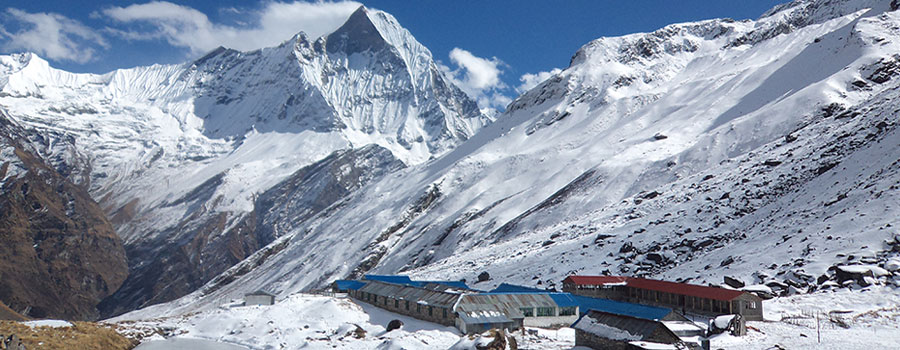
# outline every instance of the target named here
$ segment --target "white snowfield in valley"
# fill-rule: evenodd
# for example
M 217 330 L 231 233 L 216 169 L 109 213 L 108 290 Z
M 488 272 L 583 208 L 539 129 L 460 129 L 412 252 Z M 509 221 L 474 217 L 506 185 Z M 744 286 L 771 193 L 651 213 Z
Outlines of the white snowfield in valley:
M 199 339 L 260 349 L 429 349 L 472 348 L 477 341 L 462 335 L 455 329 L 388 312 L 368 304 L 345 298 L 295 293 L 270 306 L 242 306 L 238 303 L 224 304 L 217 308 L 187 315 L 134 321 L 127 321 L 127 316 L 112 320 L 131 332 L 148 332 L 154 329 L 166 329 L 173 339 Z M 760 350 L 777 348 L 790 349 L 890 349 L 900 342 L 897 324 L 900 320 L 900 296 L 891 287 L 871 287 L 864 290 L 830 292 L 779 298 L 765 301 L 766 321 L 747 323 L 750 328 L 746 337 L 735 337 L 725 334 L 711 338 L 711 348 Z M 554 330 L 528 328 L 538 335 L 514 332 L 519 349 L 547 350 L 576 349 L 574 329 L 568 328 Z M 405 323 L 401 329 L 385 332 L 385 326 L 395 318 Z M 157 335 L 144 341 L 162 340 L 163 336 Z

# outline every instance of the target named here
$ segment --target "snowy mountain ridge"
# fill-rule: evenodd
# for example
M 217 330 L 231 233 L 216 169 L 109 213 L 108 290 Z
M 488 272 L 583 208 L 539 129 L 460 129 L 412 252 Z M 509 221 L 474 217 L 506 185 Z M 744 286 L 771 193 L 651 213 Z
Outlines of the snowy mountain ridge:
M 715 20 L 672 25 L 655 32 L 594 40 L 576 53 L 570 67 L 516 99 L 496 121 L 436 161 L 407 168 L 364 187 L 234 267 L 188 297 L 135 315 L 174 314 L 211 307 L 261 285 L 281 295 L 324 286 L 333 279 L 369 272 L 406 273 L 423 278 L 471 279 L 484 270 L 496 279 L 474 287 L 508 282 L 552 288 L 570 273 L 653 276 L 670 280 L 719 283 L 726 274 L 750 284 L 769 283 L 786 293 L 815 290 L 839 283 L 833 266 L 844 264 L 884 265 L 896 257 L 894 233 L 897 193 L 896 111 L 890 104 L 897 96 L 900 15 L 889 1 L 819 1 L 796 1 L 776 9 L 756 21 Z M 896 283 L 896 276 L 881 276 L 877 283 Z M 865 226 L 855 224 L 864 215 Z
M 221 48 L 193 62 L 123 69 L 104 74 L 76 74 L 54 69 L 46 61 L 31 53 L 0 56 L 0 105 L 7 109 L 11 118 L 24 127 L 33 146 L 58 169 L 66 169 L 72 182 L 86 187 L 106 211 L 128 247 L 133 273 L 112 304 L 156 302 L 186 293 L 275 238 L 255 235 L 256 199 L 283 180 L 338 151 L 376 145 L 389 151 L 367 154 L 395 158 L 408 165 L 419 164 L 454 147 L 490 121 L 470 98 L 445 78 L 435 64 L 430 52 L 386 13 L 361 7 L 334 33 L 312 40 L 301 33 L 278 46 L 245 53 Z M 161 270 L 174 276 L 163 288 L 150 287 L 159 276 L 143 276 L 148 269 Z M 355 174 L 352 164 L 344 164 L 346 173 Z M 350 188 L 359 184 L 344 180 Z

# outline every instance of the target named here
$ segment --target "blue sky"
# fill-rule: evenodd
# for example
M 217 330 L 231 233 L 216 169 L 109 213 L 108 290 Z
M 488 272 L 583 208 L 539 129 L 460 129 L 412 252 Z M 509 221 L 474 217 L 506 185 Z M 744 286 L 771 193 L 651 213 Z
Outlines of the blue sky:
M 753 19 L 784 0 L 725 1 L 719 0 L 643 0 L 491 1 L 373 0 L 361 2 L 367 6 L 389 12 L 421 42 L 425 45 L 464 89 L 479 100 L 480 104 L 501 107 L 520 90 L 537 82 L 551 70 L 566 67 L 571 57 L 579 47 L 598 37 L 652 31 L 668 24 L 714 18 Z M 33 51 L 50 61 L 53 66 L 71 71 L 101 73 L 120 68 L 159 63 L 179 63 L 199 57 L 212 48 L 222 45 L 245 50 L 278 44 L 300 30 L 323 35 L 340 25 L 359 2 L 322 3 L 219 0 L 168 2 L 126 1 L 38 1 L 6 0 L 0 9 L 0 53 Z

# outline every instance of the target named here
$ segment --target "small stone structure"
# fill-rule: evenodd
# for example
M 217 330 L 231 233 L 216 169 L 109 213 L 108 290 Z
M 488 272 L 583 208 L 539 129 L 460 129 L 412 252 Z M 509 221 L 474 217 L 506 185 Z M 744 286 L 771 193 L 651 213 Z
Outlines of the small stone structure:
M 250 293 L 245 294 L 244 301 L 245 306 L 257 305 L 273 305 L 275 302 L 275 295 L 262 290 L 257 290 L 256 292 Z

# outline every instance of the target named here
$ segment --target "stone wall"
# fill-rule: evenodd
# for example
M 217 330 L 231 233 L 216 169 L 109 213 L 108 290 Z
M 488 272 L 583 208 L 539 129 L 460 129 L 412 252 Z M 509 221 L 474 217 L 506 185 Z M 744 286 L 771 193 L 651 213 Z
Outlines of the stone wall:
M 579 329 L 576 329 L 576 338 L 575 345 L 587 347 L 594 349 L 613 350 L 628 350 L 628 343 L 624 341 L 617 341 L 597 336 Z
M 426 321 L 440 324 L 448 326 L 455 326 L 456 315 L 451 309 L 443 307 L 437 306 L 419 304 L 414 300 L 404 300 L 381 296 L 375 296 L 377 300 L 365 300 L 359 291 L 351 293 L 352 297 L 358 301 L 365 302 L 377 307 L 393 312 Z

